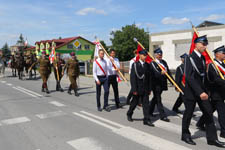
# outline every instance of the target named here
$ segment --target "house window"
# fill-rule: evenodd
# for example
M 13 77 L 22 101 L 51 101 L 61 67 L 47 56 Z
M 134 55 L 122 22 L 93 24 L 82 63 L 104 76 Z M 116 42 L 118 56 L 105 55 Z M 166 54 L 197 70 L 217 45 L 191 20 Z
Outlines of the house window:
M 90 50 L 90 45 L 85 45 L 85 50 Z
M 81 50 L 81 46 L 82 48 L 81 44 L 77 49 L 77 50 Z
M 69 49 L 73 49 L 73 45 L 72 44 L 68 44 L 67 47 Z

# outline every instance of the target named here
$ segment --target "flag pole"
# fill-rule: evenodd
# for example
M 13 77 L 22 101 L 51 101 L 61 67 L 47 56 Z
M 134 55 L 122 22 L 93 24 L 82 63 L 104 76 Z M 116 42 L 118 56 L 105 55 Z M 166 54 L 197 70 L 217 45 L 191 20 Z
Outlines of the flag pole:
M 116 69 L 117 69 L 119 74 L 123 79 L 126 83 L 127 81 L 127 80 L 121 72 L 119 69 L 118 71 L 118 69 L 114 62 L 110 60 L 114 66 L 115 68 Z M 99 44 L 108 58 L 110 58 L 109 54 L 107 52 L 100 42 L 99 40 L 96 41 L 100 43 Z
M 206 51 L 211 60 L 213 64 L 216 68 L 221 78 L 224 80 L 224 77 L 218 67 L 215 63 L 214 59 L 212 57 L 209 52 L 208 48 L 206 48 Z M 194 31 L 197 35 L 199 38 L 199 34 L 197 30 L 193 24 L 191 23 L 193 22 L 190 22 Z
M 181 89 L 176 83 L 165 70 L 165 74 L 167 77 L 173 84 L 178 90 L 178 91 L 184 95 L 183 91 Z M 134 37 L 134 41 L 135 41 L 144 49 L 146 48 L 135 38 Z M 155 58 L 148 52 L 149 57 L 154 61 L 155 61 Z M 160 66 L 157 62 L 157 64 L 160 68 L 160 69 L 164 71 L 164 70 L 161 65 Z

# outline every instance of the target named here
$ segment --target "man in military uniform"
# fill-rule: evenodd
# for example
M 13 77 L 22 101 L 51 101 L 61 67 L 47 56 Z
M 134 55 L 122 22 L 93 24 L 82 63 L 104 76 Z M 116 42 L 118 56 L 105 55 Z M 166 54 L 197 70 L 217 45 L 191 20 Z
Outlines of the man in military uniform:
M 62 90 L 61 86 L 60 82 L 63 76 L 62 75 L 63 67 L 65 66 L 65 62 L 64 60 L 60 58 L 60 53 L 56 53 L 56 57 L 53 62 L 54 72 L 55 77 L 56 81 L 56 91 L 60 91 L 63 92 L 63 88 Z
M 67 62 L 65 67 L 64 70 L 67 69 L 67 73 L 69 77 L 70 83 L 71 83 L 68 90 L 68 94 L 72 95 L 71 94 L 71 91 L 73 88 L 75 95 L 76 96 L 78 97 L 79 96 L 78 91 L 78 89 L 76 79 L 79 77 L 80 73 L 79 64 L 77 58 L 76 60 L 75 52 L 71 52 L 71 59 L 67 60 L 69 61 Z M 63 70 L 62 74 L 62 76 L 64 72 Z
M 213 111 L 217 110 L 218 114 L 218 118 L 220 126 L 221 134 L 220 132 L 220 137 L 225 138 L 225 106 L 224 102 L 225 96 L 224 90 L 225 92 L 225 80 L 221 79 L 221 78 L 218 71 L 213 63 L 210 63 L 208 66 L 208 70 L 207 75 L 209 82 L 209 87 L 210 93 L 211 103 L 213 107 Z M 214 61 L 218 68 L 221 72 L 224 77 L 225 75 L 225 65 L 223 61 L 225 60 L 225 47 L 223 46 L 221 46 L 214 50 L 215 57 Z M 205 130 L 205 118 L 204 114 L 199 120 L 196 125 L 199 129 L 204 130 Z
M 48 57 L 46 57 L 46 52 L 44 51 L 42 51 L 42 55 L 40 59 L 38 59 L 37 64 L 38 62 L 40 66 L 39 71 L 40 74 L 43 81 L 42 88 L 42 92 L 46 92 L 48 94 L 50 93 L 48 89 L 47 82 L 48 79 L 51 73 L 51 67 L 50 62 Z
M 218 140 L 216 129 L 213 118 L 213 113 L 211 103 L 210 103 L 207 89 L 206 70 L 206 62 L 204 57 L 202 54 L 206 49 L 208 42 L 207 38 L 206 36 L 202 36 L 197 38 L 194 40 L 195 45 L 195 49 L 194 50 L 190 55 L 190 56 L 186 58 L 185 65 L 185 79 L 184 100 L 185 110 L 183 115 L 182 124 L 182 135 L 181 140 L 187 143 L 187 144 L 196 145 L 196 144 L 191 138 L 191 134 L 189 130 L 189 128 L 194 109 L 195 109 L 196 103 L 198 103 L 199 107 L 203 113 L 205 117 L 206 131 L 206 137 L 208 145 L 214 145 L 218 147 L 225 147 L 223 143 Z
M 151 65 L 152 71 L 152 80 L 153 88 L 152 86 L 153 92 L 153 98 L 152 98 L 149 110 L 150 115 L 153 116 L 154 108 L 155 110 L 155 105 L 157 105 L 158 110 L 160 114 L 160 119 L 163 121 L 169 122 L 170 120 L 168 119 L 163 106 L 161 96 L 162 92 L 168 90 L 167 82 L 167 78 L 165 74 L 166 71 L 171 77 L 172 77 L 168 66 L 166 61 L 162 59 L 163 52 L 162 52 L 161 48 L 159 48 L 155 50 L 154 49 L 155 61 L 152 61 L 150 65 Z M 164 68 L 164 70 L 160 70 L 162 69 L 157 65 L 161 65 L 162 68 Z
M 184 71 L 184 61 L 187 56 L 188 56 L 185 52 L 184 54 L 180 56 L 181 60 L 182 63 L 176 68 L 175 80 L 177 84 L 181 89 L 183 92 L 184 90 L 184 84 L 183 86 L 182 82 Z M 183 95 L 180 93 L 172 109 L 173 111 L 177 113 L 181 113 L 181 110 L 180 112 L 179 108 L 183 102 Z
M 144 117 L 143 124 L 146 125 L 150 126 L 154 126 L 154 124 L 150 121 L 149 108 L 149 96 L 151 93 L 152 88 L 151 87 L 152 83 L 151 82 L 151 73 L 149 68 L 150 66 L 145 61 L 147 55 L 148 55 L 146 50 L 141 50 L 139 53 L 140 58 L 139 61 L 133 63 L 130 76 L 131 88 L 133 95 L 133 100 L 131 101 L 129 109 L 127 113 L 127 117 L 128 121 L 132 122 L 133 120 L 132 118 L 133 112 L 138 104 L 139 103 L 139 99 L 141 99 L 143 110 Z

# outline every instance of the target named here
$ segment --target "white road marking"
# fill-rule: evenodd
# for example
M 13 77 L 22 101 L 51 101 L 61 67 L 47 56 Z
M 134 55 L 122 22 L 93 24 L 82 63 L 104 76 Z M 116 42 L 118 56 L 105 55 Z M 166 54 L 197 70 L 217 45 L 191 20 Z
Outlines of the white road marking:
M 64 107 L 65 105 L 59 102 L 55 101 L 53 101 L 49 102 L 49 103 L 54 105 L 58 107 Z
M 71 141 L 66 142 L 74 148 L 78 150 L 110 150 L 113 148 L 108 148 L 106 147 L 98 141 L 92 138 L 88 137 L 86 137 L 78 139 Z
M 12 86 L 12 84 L 10 83 L 6 84 L 9 86 Z
M 104 127 L 112 130 L 112 132 L 130 140 L 138 143 L 151 149 L 158 150 L 166 149 L 181 150 L 191 150 L 188 148 L 170 141 L 164 139 L 150 134 L 144 132 L 133 128 L 131 127 L 126 127 L 122 125 L 117 123 L 98 116 L 93 116 L 91 117 L 98 118 L 100 121 L 94 119 L 84 115 L 74 112 L 74 114 L 88 120 L 93 122 Z M 116 128 L 112 126 L 102 122 L 101 121 L 103 121 L 118 126 L 118 125 L 122 128 Z M 85 113 L 91 116 L 91 115 L 90 114 L 85 112 Z M 164 144 L 159 144 L 159 142 L 162 143 Z M 84 112 L 83 110 L 82 113 L 84 113 Z
M 12 87 L 15 89 L 26 94 L 31 96 L 37 98 L 37 96 L 27 92 L 23 90 L 16 87 Z
M 2 83 L 6 83 L 6 81 L 1 81 Z
M 121 128 L 125 127 L 127 126 L 124 126 L 115 122 L 109 120 L 98 116 L 84 111 L 79 111 L 82 113 L 95 118 L 104 122 L 111 124 L 115 126 L 117 126 Z
M 62 111 L 57 111 L 53 112 L 49 112 L 44 114 L 40 114 L 34 115 L 37 117 L 41 119 L 51 118 L 54 117 L 66 115 L 66 113 Z
M 4 120 L 1 121 L 2 125 L 11 125 L 21 123 L 32 121 L 28 118 L 26 117 L 17 117 L 19 118 L 15 118 Z
M 40 94 L 30 90 L 24 88 L 19 86 L 16 87 L 32 94 L 40 97 L 44 95 L 40 95 Z

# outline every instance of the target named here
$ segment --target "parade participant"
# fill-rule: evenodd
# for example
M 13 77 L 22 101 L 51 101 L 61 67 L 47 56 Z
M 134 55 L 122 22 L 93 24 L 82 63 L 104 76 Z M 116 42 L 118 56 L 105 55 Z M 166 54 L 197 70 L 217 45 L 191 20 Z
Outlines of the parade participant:
M 138 104 L 139 100 L 140 99 L 141 99 L 143 110 L 144 117 L 143 124 L 146 125 L 150 126 L 154 126 L 154 124 L 150 121 L 149 108 L 149 96 L 151 93 L 151 84 L 152 86 L 151 79 L 151 75 L 149 67 L 151 67 L 145 61 L 147 55 L 148 55 L 146 50 L 141 50 L 139 53 L 140 58 L 139 61 L 133 63 L 130 76 L 131 88 L 131 90 L 133 94 L 133 99 L 131 102 L 129 109 L 127 113 L 127 117 L 128 121 L 132 122 L 133 120 L 132 118 L 133 112 Z
M 56 57 L 53 62 L 54 74 L 56 82 L 56 91 L 60 91 L 63 92 L 63 88 L 62 90 L 60 82 L 63 76 L 62 75 L 63 67 L 65 66 L 65 62 L 64 60 L 60 58 L 60 53 L 56 53 Z
M 137 51 L 138 50 L 134 50 L 133 52 L 135 56 L 135 57 L 130 60 L 129 65 L 129 75 L 131 72 L 132 66 L 135 61 L 136 61 Z M 129 105 L 130 103 L 131 97 L 132 99 L 133 94 L 130 88 L 130 91 L 127 97 L 126 104 Z
M 109 106 L 108 105 L 109 88 L 108 85 L 108 75 L 107 77 L 108 69 L 107 62 L 104 58 L 104 50 L 102 49 L 101 48 L 98 52 L 99 57 L 93 62 L 93 76 L 95 80 L 96 84 L 96 91 L 97 109 L 98 111 L 102 111 L 100 99 L 101 93 L 101 87 L 103 84 L 104 92 L 104 104 L 103 109 L 108 112 L 111 110 Z
M 163 107 L 161 95 L 162 95 L 162 92 L 168 90 L 167 82 L 167 78 L 165 74 L 166 71 L 171 77 L 172 77 L 168 66 L 166 61 L 162 59 L 163 53 L 162 49 L 160 48 L 154 50 L 155 61 L 152 61 L 150 65 L 151 65 L 152 69 L 152 80 L 153 98 L 152 98 L 149 110 L 150 115 L 153 116 L 154 116 L 153 114 L 155 107 L 156 104 L 160 115 L 160 119 L 163 121 L 170 122 L 170 120 L 168 119 Z M 157 65 L 161 65 L 164 70 L 160 70 L 162 69 Z
M 50 62 L 48 57 L 46 57 L 46 52 L 44 51 L 42 51 L 42 54 L 41 59 L 40 57 L 36 63 L 40 63 L 38 64 L 40 65 L 39 72 L 43 81 L 42 88 L 42 92 L 46 92 L 48 94 L 50 93 L 48 89 L 47 81 L 51 73 L 51 67 Z
M 209 81 L 209 87 L 211 102 L 213 109 L 213 111 L 217 110 L 218 114 L 218 118 L 220 126 L 221 134 L 220 132 L 220 137 L 225 138 L 225 106 L 224 102 L 225 96 L 224 90 L 225 92 L 225 80 L 221 79 L 221 78 L 214 64 L 212 63 L 211 62 L 208 66 L 207 77 Z M 225 60 L 225 47 L 223 46 L 221 46 L 214 50 L 215 60 L 214 58 L 215 63 L 220 70 L 223 75 L 224 77 L 225 75 L 225 65 L 223 61 Z M 204 114 L 199 120 L 196 125 L 200 130 L 205 130 L 205 118 Z
M 180 56 L 181 60 L 182 63 L 176 68 L 175 80 L 178 85 L 182 90 L 183 92 L 184 90 L 184 85 L 182 84 L 182 80 L 184 72 L 184 61 L 187 56 L 188 56 L 185 52 L 184 54 Z M 181 110 L 180 112 L 179 108 L 183 102 L 183 97 L 182 93 L 180 93 L 172 109 L 173 111 L 177 113 L 181 113 Z
M 206 131 L 206 137 L 208 145 L 214 145 L 218 147 L 225 147 L 223 143 L 219 141 L 217 136 L 216 129 L 213 118 L 212 107 L 210 103 L 208 94 L 207 90 L 206 69 L 206 62 L 204 56 L 201 54 L 205 51 L 208 44 L 208 41 L 206 36 L 202 36 L 197 38 L 194 40 L 195 45 L 195 49 L 194 50 L 190 55 L 190 56 L 186 58 L 185 65 L 185 79 L 184 100 L 185 110 L 183 115 L 182 124 L 182 135 L 181 140 L 187 143 L 187 144 L 196 145 L 196 143 L 192 140 L 191 135 L 189 128 L 194 109 L 195 109 L 196 103 L 198 103 L 199 107 L 203 113 L 205 117 Z
M 120 68 L 120 64 L 118 58 L 115 58 L 116 54 L 116 51 L 113 49 L 111 49 L 110 52 L 110 57 L 111 58 L 107 59 L 108 73 L 107 72 L 108 76 L 108 86 L 110 90 L 110 85 L 112 85 L 114 93 L 115 102 L 116 104 L 116 108 L 121 108 L 119 97 L 118 84 L 117 78 L 119 78 L 117 74 L 117 72 L 118 72 Z M 113 65 L 115 64 L 116 66 Z
M 68 94 L 72 95 L 70 94 L 72 94 L 71 91 L 72 90 L 74 90 L 75 97 L 76 96 L 78 97 L 79 96 L 78 91 L 77 81 L 76 81 L 80 74 L 80 72 L 79 63 L 76 57 L 75 52 L 71 52 L 71 57 L 67 62 L 65 66 L 64 70 L 67 69 L 67 73 L 69 77 L 70 83 L 70 85 L 68 90 Z M 64 72 L 63 70 L 62 75 L 63 77 Z

